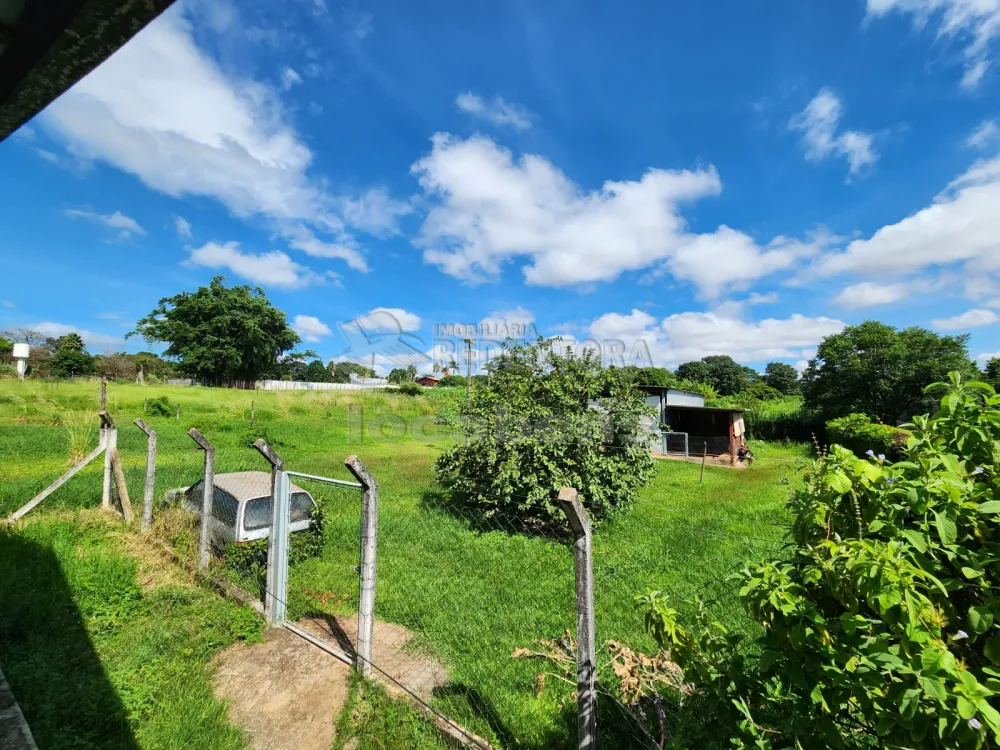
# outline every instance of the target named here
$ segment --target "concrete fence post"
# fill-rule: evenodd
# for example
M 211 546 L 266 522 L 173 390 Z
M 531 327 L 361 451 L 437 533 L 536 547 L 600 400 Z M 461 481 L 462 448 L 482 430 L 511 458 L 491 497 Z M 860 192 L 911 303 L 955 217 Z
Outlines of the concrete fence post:
M 111 486 L 113 469 L 112 460 L 112 453 L 117 445 L 117 431 L 114 421 L 104 409 L 98 413 L 101 420 L 101 436 L 100 441 L 105 450 L 104 461 L 104 471 L 102 491 L 102 508 L 107 509 L 111 507 Z M 102 380 L 102 396 L 106 384 Z
M 197 567 L 199 571 L 205 570 L 209 563 L 209 522 L 211 518 L 214 494 L 214 470 L 215 448 L 198 430 L 192 428 L 188 430 L 188 434 L 205 452 L 204 478 Z
M 285 470 L 285 462 L 265 440 L 257 439 L 253 445 L 271 465 L 272 482 L 271 491 L 271 522 L 268 538 L 266 585 L 264 595 L 264 617 L 269 626 L 278 626 L 285 622 L 287 615 L 288 566 L 290 522 L 290 482 Z
M 350 455 L 345 460 L 345 465 L 362 486 L 361 527 L 361 558 L 357 648 L 355 667 L 363 674 L 368 674 L 371 669 L 375 618 L 374 611 L 376 587 L 376 567 L 379 489 L 375 479 L 356 455 Z
M 157 433 L 141 419 L 134 420 L 134 424 L 147 435 L 146 469 L 140 530 L 144 533 L 150 529 L 152 522 L 152 511 L 155 482 L 155 472 L 157 445 Z
M 596 749 L 596 670 L 591 521 L 574 488 L 562 488 L 556 499 L 566 515 L 574 535 L 574 559 L 576 590 L 576 614 L 578 721 L 578 748 L 590 750 Z

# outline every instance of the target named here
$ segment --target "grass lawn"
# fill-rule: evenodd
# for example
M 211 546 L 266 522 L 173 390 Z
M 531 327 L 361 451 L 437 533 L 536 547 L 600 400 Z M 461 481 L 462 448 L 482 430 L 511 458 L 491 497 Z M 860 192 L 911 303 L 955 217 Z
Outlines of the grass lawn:
M 574 688 L 555 665 L 539 659 L 511 658 L 517 648 L 533 649 L 575 627 L 572 555 L 564 540 L 528 535 L 454 510 L 432 478 L 432 463 L 449 438 L 432 424 L 435 413 L 452 411 L 461 393 L 436 392 L 417 398 L 374 392 L 260 393 L 194 388 L 110 385 L 108 406 L 120 427 L 119 444 L 133 497 L 141 497 L 143 435 L 128 423 L 143 412 L 143 398 L 164 395 L 181 407 L 181 418 L 145 416 L 160 435 L 157 492 L 192 483 L 200 475 L 202 454 L 184 432 L 195 426 L 217 445 L 217 472 L 267 466 L 248 445 L 258 436 L 267 439 L 294 471 L 348 478 L 343 457 L 357 452 L 381 486 L 376 615 L 381 620 L 405 626 L 416 636 L 409 646 L 447 665 L 451 684 L 435 693 L 433 704 L 480 734 L 507 746 L 538 747 L 571 746 L 575 735 Z M 753 445 L 759 460 L 748 472 L 708 467 L 701 485 L 698 465 L 672 461 L 658 461 L 656 476 L 631 509 L 597 526 L 594 544 L 595 601 L 598 644 L 615 639 L 637 650 L 652 648 L 632 599 L 650 587 L 670 592 L 679 603 L 696 592 L 733 628 L 746 628 L 727 578 L 748 559 L 780 546 L 786 476 L 795 481 L 795 460 L 806 456 L 803 446 Z M 0 457 L 10 477 L 0 485 L 0 513 L 8 514 L 66 469 L 70 453 L 83 454 L 96 442 L 96 430 L 87 444 L 85 414 L 96 409 L 96 384 L 63 384 L 57 389 L 0 381 Z M 324 554 L 292 568 L 290 608 L 297 613 L 348 613 L 357 607 L 358 494 L 302 482 L 323 505 L 327 520 Z M 48 499 L 35 514 L 97 505 L 100 493 L 100 467 L 94 465 Z M 417 746 L 407 719 L 388 723 L 356 708 L 343 721 L 380 737 L 374 746 Z M 602 713 L 602 745 L 630 746 L 634 729 L 615 712 Z M 348 428 L 347 403 L 361 403 L 369 427 L 362 439 Z M 412 429 L 403 436 L 396 421 L 378 419 L 381 414 L 398 414 Z M 367 690 L 364 705 L 390 700 Z M 255 401 L 257 427 L 249 427 L 250 399 Z M 17 679 L 2 662 L 15 691 L 20 694 Z M 408 739 L 391 740 L 393 727 Z

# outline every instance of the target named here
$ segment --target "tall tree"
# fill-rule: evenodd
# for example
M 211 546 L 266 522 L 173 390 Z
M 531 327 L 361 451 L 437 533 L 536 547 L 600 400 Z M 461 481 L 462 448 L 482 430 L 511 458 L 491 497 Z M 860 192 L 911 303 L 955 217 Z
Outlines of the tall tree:
M 996 357 L 993 357 L 985 364 L 983 376 L 984 380 L 994 386 L 994 388 L 1000 388 L 1000 358 Z
M 891 425 L 919 411 L 933 410 L 933 400 L 922 392 L 927 384 L 946 380 L 950 370 L 972 375 L 975 366 L 967 355 L 967 335 L 942 336 L 925 329 L 913 327 L 901 331 L 877 321 L 866 321 L 824 339 L 803 375 L 802 388 L 806 406 L 816 410 L 825 420 L 857 412 Z
M 800 392 L 799 374 L 794 367 L 786 363 L 778 362 L 771 362 L 766 365 L 763 380 L 769 386 L 779 391 L 785 395 L 793 395 Z
M 305 369 L 305 379 L 309 382 L 331 382 L 331 375 L 328 369 L 326 368 L 321 360 L 317 359 L 309 363 Z
M 677 379 L 706 383 L 710 383 L 711 370 L 707 364 L 702 361 L 692 361 L 681 364 L 676 370 Z
M 95 358 L 87 353 L 82 338 L 76 333 L 69 333 L 54 340 L 53 344 L 54 354 L 51 367 L 53 374 L 60 377 L 71 377 L 94 374 Z
M 216 276 L 208 287 L 161 299 L 156 309 L 137 322 L 136 329 L 127 335 L 141 335 L 148 341 L 159 341 L 169 343 L 163 355 L 179 359 L 178 368 L 183 374 L 218 385 L 241 381 L 253 381 L 274 371 L 280 357 L 299 342 L 299 337 L 288 325 L 285 313 L 272 305 L 260 287 L 241 286 L 227 287 L 223 276 Z

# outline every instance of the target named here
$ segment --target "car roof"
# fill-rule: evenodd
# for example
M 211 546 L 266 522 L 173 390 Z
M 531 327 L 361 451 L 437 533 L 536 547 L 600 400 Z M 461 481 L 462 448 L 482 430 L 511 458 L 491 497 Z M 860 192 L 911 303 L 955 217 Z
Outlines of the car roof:
M 214 475 L 214 486 L 225 491 L 234 497 L 237 501 L 241 501 L 270 496 L 271 492 L 271 473 L 261 471 L 244 471 L 218 474 Z M 291 488 L 292 492 L 302 492 L 308 494 L 306 490 L 292 483 Z

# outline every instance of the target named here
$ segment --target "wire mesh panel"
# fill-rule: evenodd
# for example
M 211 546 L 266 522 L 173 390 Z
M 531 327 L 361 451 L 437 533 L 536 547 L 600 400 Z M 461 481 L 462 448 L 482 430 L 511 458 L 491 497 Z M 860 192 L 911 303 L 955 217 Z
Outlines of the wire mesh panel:
M 661 498 L 647 498 L 637 503 L 624 517 L 598 527 L 594 538 L 595 615 L 598 647 L 599 735 L 603 747 L 660 747 L 671 738 L 678 722 L 693 719 L 685 714 L 686 689 L 681 670 L 647 633 L 643 620 L 645 610 L 636 598 L 649 592 L 659 592 L 687 627 L 693 626 L 700 611 L 731 633 L 744 637 L 740 647 L 750 650 L 761 631 L 745 612 L 738 597 L 740 585 L 735 576 L 749 563 L 781 553 L 788 525 L 779 517 L 756 512 L 751 502 L 732 508 L 730 515 L 718 515 L 718 508 L 708 503 L 705 511 L 685 507 L 683 514 Z M 633 543 L 621 545 L 622 537 L 631 539 Z
M 0 481 L 0 518 L 5 518 L 48 487 L 95 449 L 98 444 L 98 421 L 94 413 L 84 415 L 57 415 L 58 425 L 16 424 L 0 424 L 0 462 L 3 481 Z M 60 507 L 73 508 L 98 507 L 101 497 L 102 459 L 98 457 L 44 501 L 47 508 Z
M 198 560 L 199 524 L 205 466 L 205 454 L 182 429 L 163 422 L 151 424 L 157 431 L 157 455 L 153 497 L 153 535 L 168 546 L 181 564 L 190 571 L 196 569 Z M 128 432 L 137 433 L 139 437 L 129 437 L 130 441 L 146 438 L 140 431 L 132 427 Z M 129 471 L 128 476 L 134 476 L 133 471 Z

